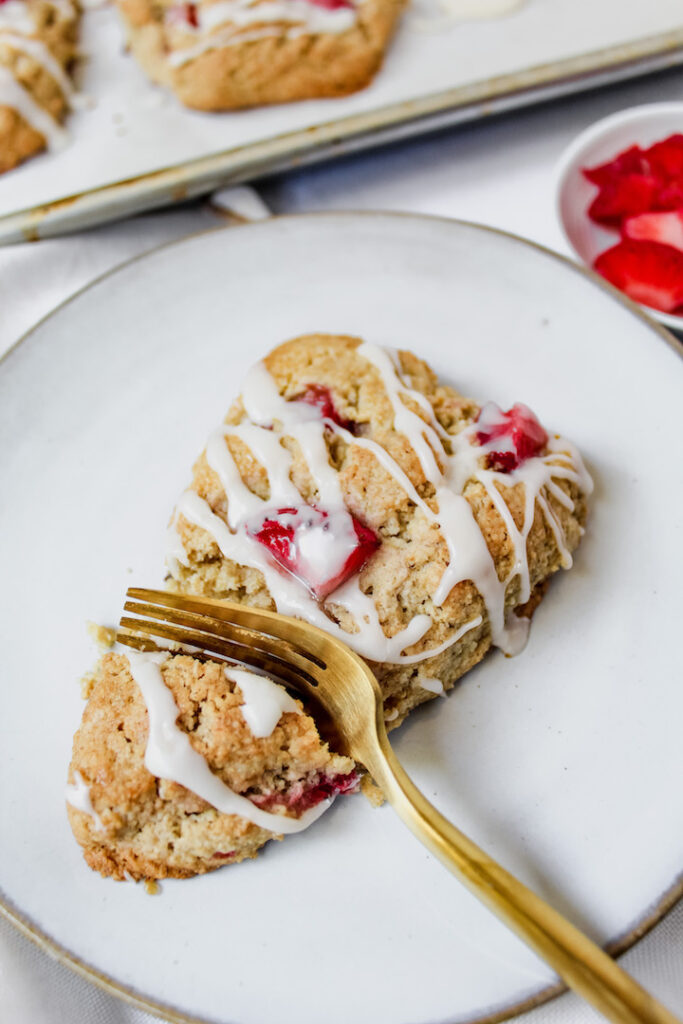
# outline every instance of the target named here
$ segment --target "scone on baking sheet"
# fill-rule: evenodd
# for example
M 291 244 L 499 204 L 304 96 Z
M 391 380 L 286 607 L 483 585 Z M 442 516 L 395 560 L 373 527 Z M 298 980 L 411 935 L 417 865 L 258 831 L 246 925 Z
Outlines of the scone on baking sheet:
M 357 789 L 358 778 L 353 761 L 330 752 L 319 736 L 313 720 L 281 686 L 259 675 L 181 653 L 107 653 L 99 664 L 79 729 L 75 735 L 66 796 L 70 823 L 90 867 L 112 878 L 154 879 L 192 876 L 252 857 L 269 840 L 306 828 L 326 809 L 332 796 Z
M 0 0 L 0 172 L 10 170 L 29 157 L 47 148 L 58 148 L 64 143 L 65 134 L 62 124 L 74 91 L 68 72 L 75 56 L 79 14 L 77 3 L 68 0 Z
M 481 405 L 440 383 L 425 362 L 408 352 L 395 353 L 350 337 L 311 335 L 282 344 L 249 372 L 241 395 L 197 462 L 191 487 L 179 499 L 169 532 L 169 586 L 180 591 L 225 598 L 302 617 L 345 641 L 371 665 L 383 690 L 386 722 L 397 726 L 413 707 L 448 689 L 494 645 L 512 655 L 524 646 L 531 612 L 542 596 L 546 581 L 559 567 L 569 568 L 582 533 L 591 481 L 573 444 L 547 432 L 528 408 L 518 403 L 505 412 L 492 402 Z
M 343 96 L 365 87 L 377 71 L 406 0 L 202 0 L 196 3 L 174 0 L 117 0 L 133 55 L 153 80 L 172 89 L 184 105 L 202 110 L 219 111 L 312 98 Z

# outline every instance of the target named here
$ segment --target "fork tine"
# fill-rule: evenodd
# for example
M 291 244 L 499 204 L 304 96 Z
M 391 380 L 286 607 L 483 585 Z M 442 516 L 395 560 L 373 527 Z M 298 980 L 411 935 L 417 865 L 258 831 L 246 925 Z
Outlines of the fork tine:
M 160 623 L 123 616 L 120 621 L 120 628 L 138 635 L 132 639 L 145 638 L 153 641 L 155 636 L 160 637 L 182 644 L 187 644 L 208 652 L 220 655 L 230 661 L 245 664 L 259 669 L 277 677 L 295 689 L 309 693 L 315 691 L 315 681 L 285 662 L 281 661 L 251 647 L 233 643 L 214 634 L 201 632 L 165 623 Z M 126 643 L 130 634 L 123 632 L 118 635 L 119 641 Z
M 318 666 L 318 659 L 313 662 L 311 658 L 302 655 L 298 647 L 285 640 L 277 640 L 259 630 L 249 629 L 222 618 L 207 614 L 175 608 L 163 607 L 147 602 L 126 601 L 123 610 L 134 614 L 200 630 L 248 647 L 253 647 L 288 663 L 310 676 Z
M 328 633 L 308 623 L 267 610 L 254 608 L 220 599 L 185 595 L 145 588 L 129 588 L 126 595 L 130 598 L 157 605 L 201 613 L 248 628 L 252 628 L 271 636 L 297 645 L 300 653 L 318 664 L 321 669 L 326 667 L 325 650 L 329 650 L 330 642 L 337 643 Z

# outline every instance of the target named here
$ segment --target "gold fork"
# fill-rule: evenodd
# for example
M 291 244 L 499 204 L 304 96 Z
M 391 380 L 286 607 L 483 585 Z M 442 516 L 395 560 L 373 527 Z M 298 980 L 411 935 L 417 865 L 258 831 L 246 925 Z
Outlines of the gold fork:
M 344 644 L 323 631 L 300 620 L 220 600 L 177 595 L 161 591 L 130 588 L 124 610 L 145 618 L 121 617 L 119 642 L 141 649 L 152 649 L 157 636 L 268 672 L 310 698 L 327 713 L 336 731 L 336 749 L 362 764 L 382 790 L 387 800 L 416 837 L 452 871 L 467 887 L 559 974 L 564 981 L 610 1020 L 624 1024 L 677 1024 L 677 1018 L 620 968 L 615 961 L 572 924 L 487 855 L 434 808 L 410 780 L 393 753 L 385 730 L 382 699 L 378 684 L 366 663 Z

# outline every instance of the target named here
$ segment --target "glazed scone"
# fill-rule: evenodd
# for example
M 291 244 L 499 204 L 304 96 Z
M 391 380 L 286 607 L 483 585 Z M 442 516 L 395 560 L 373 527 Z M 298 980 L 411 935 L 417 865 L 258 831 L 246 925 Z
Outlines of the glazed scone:
M 117 0 L 131 51 L 151 79 L 170 88 L 186 106 L 204 110 L 219 111 L 312 98 L 343 96 L 367 86 L 377 70 L 406 0 L 203 0 L 197 3 L 183 3 L 176 0 Z
M 29 157 L 47 148 L 60 148 L 65 138 L 62 124 L 74 90 L 68 72 L 75 56 L 79 14 L 77 4 L 71 0 L 5 0 L 0 6 L 0 172 L 10 170 Z
M 67 793 L 69 821 L 90 867 L 112 878 L 154 879 L 192 876 L 252 857 L 267 841 L 309 826 L 328 805 L 330 796 L 357 789 L 358 779 L 352 760 L 331 753 L 301 705 L 271 680 L 212 661 L 182 654 L 107 653 L 100 663 L 74 744 Z
M 560 567 L 568 568 L 582 534 L 591 482 L 575 447 L 560 437 L 549 435 L 527 408 L 518 404 L 505 413 L 492 403 L 482 406 L 439 383 L 427 364 L 408 352 L 393 353 L 355 338 L 313 334 L 282 344 L 250 372 L 242 394 L 196 464 L 191 488 L 180 497 L 169 532 L 169 586 L 180 591 L 229 599 L 302 617 L 340 637 L 369 662 L 384 694 L 386 722 L 397 726 L 413 707 L 448 689 L 494 645 L 513 655 L 525 645 L 529 614 L 542 595 L 546 581 Z

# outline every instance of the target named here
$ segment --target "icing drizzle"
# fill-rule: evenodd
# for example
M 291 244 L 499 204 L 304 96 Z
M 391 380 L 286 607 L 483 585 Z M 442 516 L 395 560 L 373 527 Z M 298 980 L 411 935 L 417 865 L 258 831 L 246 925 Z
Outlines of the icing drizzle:
M 210 768 L 205 758 L 194 749 L 187 734 L 177 726 L 178 709 L 172 694 L 164 682 L 161 667 L 170 655 L 165 652 L 127 652 L 130 670 L 146 704 L 149 722 L 144 764 L 152 775 L 178 783 L 203 799 L 221 813 L 237 815 L 264 829 L 280 834 L 292 834 L 303 830 L 313 823 L 330 806 L 332 799 L 325 800 L 294 818 L 261 810 L 247 798 L 231 790 Z M 285 705 L 284 699 L 258 687 L 253 681 L 248 685 L 244 681 L 248 673 L 229 668 L 229 678 L 234 678 L 243 693 L 247 710 L 262 730 L 267 728 L 278 705 L 283 711 L 298 710 Z
M 219 0 L 215 3 L 195 5 L 196 26 L 183 23 L 183 33 L 195 37 L 197 41 L 181 48 L 170 50 L 167 59 L 170 66 L 179 67 L 208 51 L 272 36 L 292 38 L 303 35 L 324 34 L 340 34 L 352 27 L 356 19 L 355 5 L 350 2 L 332 8 L 318 4 L 311 0 Z
M 283 687 L 270 678 L 232 667 L 225 670 L 226 677 L 237 683 L 245 702 L 241 707 L 242 714 L 253 735 L 258 738 L 270 736 L 283 713 L 301 714 L 301 708 Z
M 69 77 L 60 63 L 45 44 L 35 36 L 37 29 L 30 7 L 24 0 L 6 0 L 0 7 L 0 45 L 4 44 L 35 61 L 42 69 L 52 77 L 70 107 L 77 98 Z M 48 149 L 59 150 L 65 145 L 67 133 L 56 118 L 34 98 L 33 94 L 17 79 L 9 68 L 0 63 L 0 104 L 15 110 L 32 128 L 43 136 Z M 73 18 L 77 15 L 71 0 L 50 0 L 50 4 L 61 19 Z
M 281 443 L 286 436 L 297 441 L 317 491 L 316 504 L 331 512 L 345 507 L 337 472 L 330 464 L 324 432 L 334 432 L 350 446 L 364 447 L 393 478 L 428 521 L 438 528 L 447 545 L 449 560 L 431 598 L 435 607 L 442 605 L 456 584 L 471 579 L 483 599 L 494 645 L 508 654 L 518 653 L 525 645 L 529 622 L 505 610 L 506 589 L 516 576 L 519 581 L 519 605 L 527 601 L 532 591 L 526 545 L 537 505 L 553 533 L 564 568 L 569 568 L 572 560 L 560 523 L 547 497 L 551 496 L 570 510 L 574 505 L 556 481 L 571 480 L 587 495 L 593 486 L 577 450 L 561 437 L 550 438 L 547 455 L 527 459 L 509 474 L 481 467 L 486 448 L 477 443 L 474 423 L 452 436 L 441 427 L 427 398 L 407 385 L 389 351 L 365 342 L 356 351 L 377 369 L 393 411 L 395 428 L 404 435 L 415 452 L 427 480 L 434 486 L 436 511 L 419 494 L 403 470 L 380 444 L 369 438 L 355 436 L 306 403 L 284 400 L 263 362 L 255 365 L 246 378 L 242 396 L 248 422 L 235 426 L 223 426 L 210 437 L 205 455 L 227 497 L 227 522 L 213 512 L 208 503 L 191 489 L 182 494 L 174 513 L 209 532 L 225 558 L 260 571 L 279 612 L 305 619 L 338 637 L 368 660 L 398 664 L 414 663 L 436 655 L 482 624 L 482 616 L 472 618 L 441 644 L 414 655 L 403 652 L 424 637 L 433 622 L 428 615 L 418 614 L 393 638 L 384 634 L 373 599 L 362 592 L 357 575 L 329 595 L 330 606 L 345 609 L 355 626 L 351 633 L 332 620 L 299 580 L 277 568 L 261 545 L 247 534 L 246 521 L 272 508 L 301 504 L 302 498 L 291 479 L 292 453 Z M 479 481 L 502 519 L 513 546 L 513 564 L 507 579 L 499 580 L 495 564 L 463 490 L 469 481 Z M 244 443 L 267 473 L 270 491 L 267 501 L 245 486 L 227 442 L 232 437 Z M 524 520 L 519 529 L 499 488 L 525 487 Z M 179 561 L 178 536 L 174 529 L 171 555 Z M 406 399 L 423 411 L 424 418 L 407 405 Z
M 94 809 L 92 803 L 89 788 L 79 771 L 73 771 L 74 783 L 66 785 L 65 799 L 71 806 L 88 815 L 93 819 L 95 829 L 98 831 L 105 831 L 105 826 L 101 819 Z

